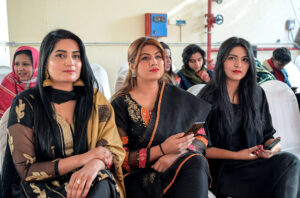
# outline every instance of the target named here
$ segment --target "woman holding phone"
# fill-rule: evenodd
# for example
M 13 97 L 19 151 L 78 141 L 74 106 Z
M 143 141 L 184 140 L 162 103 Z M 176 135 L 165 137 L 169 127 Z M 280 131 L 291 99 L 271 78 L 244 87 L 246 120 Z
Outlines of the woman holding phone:
M 116 113 L 116 122 L 120 136 L 123 142 L 123 146 L 126 151 L 126 156 L 123 167 L 126 172 L 125 181 L 125 185 L 127 197 L 149 197 L 153 198 L 168 197 L 177 198 L 186 196 L 190 198 L 207 197 L 210 179 L 208 165 L 204 156 L 207 142 L 206 135 L 204 129 L 195 131 L 196 137 L 192 133 L 184 136 L 186 131 L 197 121 L 205 121 L 207 115 L 210 109 L 210 105 L 206 102 L 197 98 L 191 94 L 175 86 L 164 83 L 164 50 L 158 41 L 152 38 L 142 37 L 133 42 L 130 46 L 128 52 L 128 60 L 130 69 L 126 78 L 124 86 L 113 96 L 112 105 Z M 184 108 L 176 108 L 179 106 L 184 106 Z
M 209 160 L 210 168 L 213 179 L 213 184 L 212 189 L 217 197 L 231 197 L 246 198 L 261 197 L 284 198 L 294 198 L 299 197 L 299 188 L 300 166 L 298 158 L 290 153 L 284 152 L 280 152 L 281 146 L 274 137 L 276 131 L 273 127 L 266 97 L 263 89 L 258 86 L 256 82 L 256 73 L 253 55 L 251 45 L 245 40 L 241 38 L 233 37 L 223 42 L 219 50 L 213 78 L 200 92 L 198 97 L 212 103 L 212 110 L 207 120 L 210 140 L 206 155 Z M 263 146 L 267 147 L 272 144 L 275 145 L 269 150 L 264 150 Z

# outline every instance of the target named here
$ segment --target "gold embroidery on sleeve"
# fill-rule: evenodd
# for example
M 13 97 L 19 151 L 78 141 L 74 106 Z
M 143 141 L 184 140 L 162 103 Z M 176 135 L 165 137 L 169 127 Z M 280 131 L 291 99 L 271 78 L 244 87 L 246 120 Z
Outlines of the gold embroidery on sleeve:
M 115 169 L 115 175 L 118 179 L 119 181 L 123 181 L 122 167 L 122 163 L 121 163 L 119 158 L 116 154 L 112 153 L 113 159 L 113 163 L 115 166 L 114 165 Z
M 31 156 L 27 154 L 23 154 L 23 156 L 27 159 L 26 164 L 26 165 L 31 164 L 32 164 L 36 161 L 36 157 L 31 157 Z
M 10 134 L 8 130 L 7 129 L 8 133 L 8 143 L 10 148 L 10 152 L 12 153 L 14 149 L 13 140 L 13 138 Z
M 27 177 L 25 180 L 27 181 L 34 180 L 32 179 L 39 181 L 50 177 L 52 177 L 45 172 L 43 171 L 41 172 L 32 172 L 32 176 Z
M 68 183 L 64 183 L 65 187 L 65 190 L 67 193 L 68 187 L 69 184 Z
M 110 176 L 106 173 L 102 173 L 101 171 L 98 171 L 98 180 L 100 181 L 105 179 L 109 177 Z
M 40 195 L 36 197 L 38 198 L 46 198 L 46 194 L 45 190 L 42 190 L 41 192 L 40 188 L 33 183 L 30 183 L 31 188 L 32 188 L 34 193 L 38 194 Z
M 19 123 L 20 123 L 20 119 L 22 119 L 24 117 L 25 113 L 24 114 L 25 105 L 21 99 L 19 99 L 19 105 L 15 107 L 17 108 L 15 109 L 16 111 L 18 122 Z
M 60 186 L 60 184 L 58 180 L 54 180 L 51 182 L 53 186 L 58 187 Z

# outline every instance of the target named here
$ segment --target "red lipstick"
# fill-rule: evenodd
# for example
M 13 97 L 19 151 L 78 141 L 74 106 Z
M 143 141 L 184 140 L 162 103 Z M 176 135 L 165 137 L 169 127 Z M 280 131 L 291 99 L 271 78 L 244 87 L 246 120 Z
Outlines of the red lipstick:
M 238 70 L 234 70 L 233 72 L 237 74 L 239 74 L 243 72 L 239 70 Z
M 158 72 L 160 70 L 158 68 L 154 68 L 149 71 L 151 72 Z
M 64 72 L 69 73 L 74 73 L 76 71 L 74 70 L 64 70 Z

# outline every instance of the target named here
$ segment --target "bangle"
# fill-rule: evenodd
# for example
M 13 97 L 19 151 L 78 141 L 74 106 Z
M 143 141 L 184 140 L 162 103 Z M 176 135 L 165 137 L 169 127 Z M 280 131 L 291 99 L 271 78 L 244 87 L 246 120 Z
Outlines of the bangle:
M 163 155 L 167 155 L 166 154 L 163 150 L 161 144 L 159 144 L 160 149 Z

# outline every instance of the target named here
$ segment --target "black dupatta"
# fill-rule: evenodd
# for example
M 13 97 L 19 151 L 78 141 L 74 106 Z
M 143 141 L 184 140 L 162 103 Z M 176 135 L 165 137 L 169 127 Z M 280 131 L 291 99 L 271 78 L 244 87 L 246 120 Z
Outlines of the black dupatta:
M 183 90 L 175 86 L 163 83 L 161 87 L 160 93 L 157 101 L 153 110 L 150 122 L 148 126 L 143 135 L 143 140 L 147 142 L 147 147 L 155 146 L 163 142 L 167 138 L 175 134 L 186 131 L 192 126 L 194 122 L 205 122 L 206 118 L 210 112 L 211 106 L 209 103 L 203 100 L 196 97 L 190 93 Z

